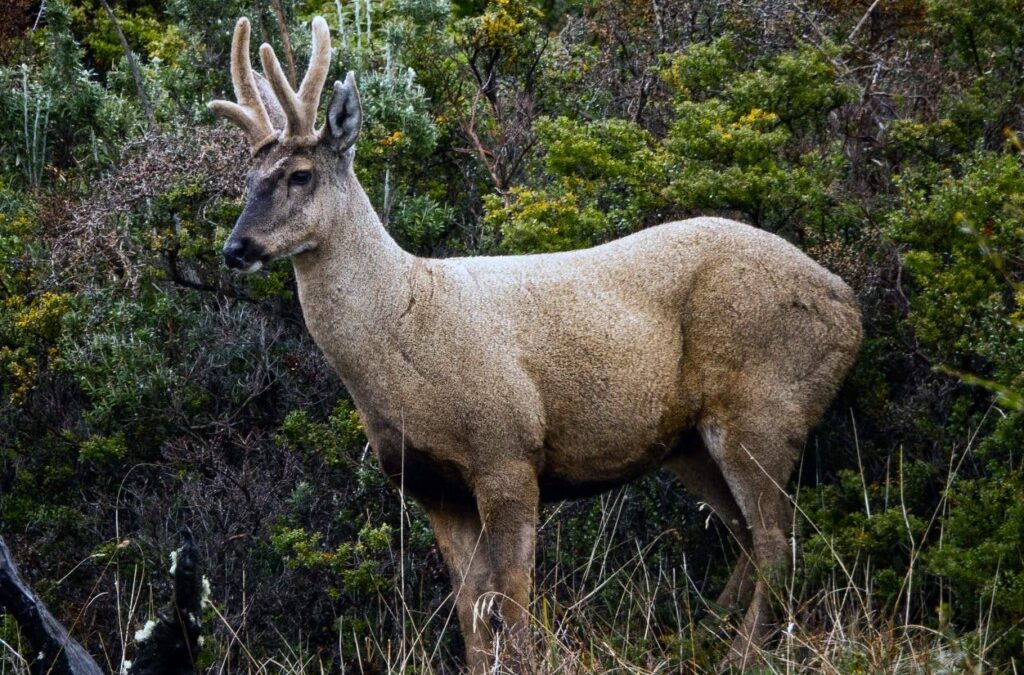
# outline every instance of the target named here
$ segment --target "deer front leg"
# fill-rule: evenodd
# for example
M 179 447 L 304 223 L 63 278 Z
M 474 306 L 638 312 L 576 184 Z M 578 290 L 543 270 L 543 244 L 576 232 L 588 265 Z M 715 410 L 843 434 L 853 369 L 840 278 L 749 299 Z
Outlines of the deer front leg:
M 536 529 L 539 504 L 539 492 L 535 470 L 528 463 L 501 465 L 476 481 L 474 487 L 478 508 L 484 529 L 484 535 L 491 572 L 492 589 L 496 594 L 495 603 L 506 644 L 509 648 L 511 668 L 516 672 L 532 673 L 533 652 L 529 629 L 529 610 L 535 554 Z
M 439 549 L 449 569 L 452 586 L 452 592 L 465 645 L 467 669 L 473 675 L 483 675 L 489 672 L 492 654 L 491 627 L 486 619 L 474 621 L 474 606 L 491 585 L 491 574 L 488 557 L 485 548 L 480 518 L 474 505 L 429 504 L 424 502 L 424 508 L 430 521 Z

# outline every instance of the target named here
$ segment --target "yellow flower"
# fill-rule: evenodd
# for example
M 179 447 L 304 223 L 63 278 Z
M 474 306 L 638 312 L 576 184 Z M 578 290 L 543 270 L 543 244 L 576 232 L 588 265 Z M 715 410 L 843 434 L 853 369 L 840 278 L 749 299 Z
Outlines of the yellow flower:
M 759 123 L 772 123 L 778 121 L 778 116 L 774 113 L 766 111 L 760 108 L 753 108 L 750 112 L 740 118 L 737 122 L 732 125 L 735 129 L 744 126 L 753 126 Z
M 400 141 L 403 135 L 403 134 L 399 129 L 386 138 L 380 141 L 380 145 L 385 146 L 390 146 Z
M 27 307 L 21 311 L 15 321 L 15 325 L 19 330 L 28 331 L 44 331 L 48 328 L 52 328 L 66 310 L 68 306 L 68 295 L 51 292 L 45 292 Z

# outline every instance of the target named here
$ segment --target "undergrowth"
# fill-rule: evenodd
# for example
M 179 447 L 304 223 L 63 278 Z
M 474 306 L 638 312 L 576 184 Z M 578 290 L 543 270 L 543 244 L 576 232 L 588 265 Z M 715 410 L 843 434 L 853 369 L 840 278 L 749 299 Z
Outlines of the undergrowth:
M 681 536 L 672 528 L 644 541 L 628 530 L 620 517 L 634 490 L 629 486 L 596 498 L 599 522 L 589 555 L 573 560 L 561 555 L 559 529 L 566 504 L 550 505 L 542 512 L 539 539 L 553 542 L 536 569 L 536 589 L 530 613 L 538 674 L 627 673 L 643 674 L 715 672 L 735 633 L 741 615 L 716 604 L 706 573 L 693 570 L 686 555 L 671 566 L 651 555 L 661 539 Z M 977 628 L 958 634 L 947 621 L 949 597 L 938 596 L 938 621 L 918 622 L 917 617 L 935 615 L 914 605 L 922 601 L 915 578 L 935 573 L 923 564 L 914 523 L 921 521 L 899 496 L 907 491 L 902 467 L 893 478 L 890 508 L 873 512 L 867 483 L 860 474 L 865 520 L 894 517 L 905 527 L 906 547 L 887 553 L 886 570 L 894 568 L 892 556 L 901 557 L 906 571 L 895 592 L 879 602 L 872 554 L 862 549 L 850 555 L 835 545 L 828 526 L 814 521 L 822 498 L 819 489 L 793 485 L 792 568 L 784 585 L 771 588 L 778 629 L 765 646 L 751 648 L 752 673 L 936 673 L 991 672 L 995 664 L 989 655 L 1015 630 L 996 627 L 989 619 L 993 602 L 979 604 Z M 274 654 L 246 640 L 244 599 L 241 620 L 229 620 L 213 601 L 206 612 L 212 635 L 199 658 L 202 672 L 213 674 L 456 673 L 461 659 L 461 641 L 451 593 L 429 612 L 426 598 L 403 592 L 407 583 L 398 576 L 377 587 L 379 606 L 392 615 L 391 629 L 356 630 L 342 619 L 336 627 L 339 658 L 327 657 L 303 643 L 286 644 Z M 94 597 L 114 594 L 118 611 L 117 648 L 98 659 L 115 673 L 134 651 L 132 636 L 157 609 L 164 572 L 129 562 L 130 556 L 111 555 Z M 946 490 L 927 526 L 942 529 L 950 495 L 963 465 L 974 458 L 972 445 L 961 455 L 952 457 L 946 473 Z M 22 644 L 1 642 L 0 674 L 28 675 L 30 658 Z M 417 510 L 400 496 L 402 525 L 390 553 L 401 576 L 407 533 L 416 527 Z M 496 645 L 497 673 L 508 672 L 500 639 Z M 720 554 L 731 562 L 740 553 L 731 542 L 724 542 Z M 705 504 L 699 504 L 707 529 L 719 526 Z M 136 546 L 130 539 L 119 539 L 111 544 L 115 553 Z M 480 597 L 481 612 L 494 598 Z M 802 556 L 805 549 L 828 554 Z M 1006 672 L 1017 672 L 1013 659 Z

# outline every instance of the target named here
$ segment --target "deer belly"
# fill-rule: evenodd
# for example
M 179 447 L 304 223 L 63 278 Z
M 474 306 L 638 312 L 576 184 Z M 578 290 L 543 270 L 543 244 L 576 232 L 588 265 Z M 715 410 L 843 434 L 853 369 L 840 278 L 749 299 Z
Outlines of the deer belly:
M 657 469 L 671 453 L 671 446 L 662 444 L 639 452 L 598 458 L 589 453 L 576 459 L 560 456 L 556 461 L 548 460 L 537 477 L 542 501 L 557 501 L 590 497 L 620 486 Z
M 417 500 L 435 503 L 458 504 L 474 504 L 475 500 L 471 488 L 465 480 L 461 467 L 455 463 L 439 459 L 436 455 L 412 447 L 398 448 L 378 449 L 377 453 L 382 472 L 395 487 Z

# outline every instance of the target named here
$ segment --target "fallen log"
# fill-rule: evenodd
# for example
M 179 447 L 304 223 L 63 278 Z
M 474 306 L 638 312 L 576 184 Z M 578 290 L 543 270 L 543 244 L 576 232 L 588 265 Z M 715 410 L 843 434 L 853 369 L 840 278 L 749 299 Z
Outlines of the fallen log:
M 202 606 L 209 587 L 202 574 L 201 560 L 191 532 L 186 528 L 181 532 L 185 543 L 172 556 L 171 576 L 174 582 L 174 593 L 169 603 L 134 636 L 138 650 L 134 661 L 125 661 L 122 675 L 194 675 L 195 659 L 202 644 L 201 627 Z M 104 675 L 96 662 L 56 619 L 31 587 L 23 581 L 8 547 L 0 536 L 0 607 L 14 618 L 30 648 L 29 668 L 32 675 Z
M 0 604 L 18 623 L 34 657 L 30 661 L 29 667 L 32 675 L 104 675 L 102 670 L 85 650 L 54 617 L 45 604 L 21 578 L 15 562 L 4 540 L 0 536 Z

